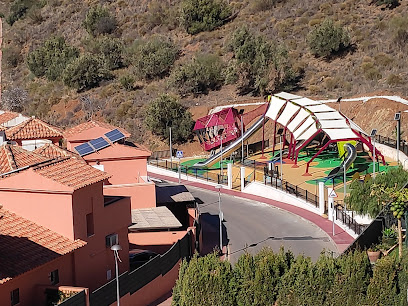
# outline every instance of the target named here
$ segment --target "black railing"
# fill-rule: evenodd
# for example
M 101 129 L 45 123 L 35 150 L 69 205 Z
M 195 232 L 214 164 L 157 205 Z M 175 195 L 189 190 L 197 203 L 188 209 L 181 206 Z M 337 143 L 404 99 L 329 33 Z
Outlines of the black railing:
M 375 138 L 375 142 L 378 143 L 383 144 L 392 148 L 397 148 L 397 140 L 393 139 L 392 138 L 379 135 L 376 135 Z M 408 155 L 408 143 L 404 140 L 400 140 L 399 148 L 401 152 L 402 152 L 406 155 Z
M 346 211 L 341 204 L 335 204 L 335 210 L 336 220 L 340 221 L 349 228 L 357 234 L 359 235 L 364 231 L 367 226 L 366 225 L 362 225 L 357 223 L 354 218 L 354 212 L 352 211 Z
M 142 266 L 130 272 L 125 272 L 119 276 L 120 297 L 130 293 L 131 295 L 146 285 L 160 275 L 164 275 L 172 269 L 177 263 L 181 259 L 185 258 L 189 259 L 192 254 L 191 239 L 190 231 L 185 236 L 172 246 L 165 254 L 156 256 Z M 114 279 L 94 291 L 90 295 L 90 306 L 108 306 L 116 301 L 116 280 Z

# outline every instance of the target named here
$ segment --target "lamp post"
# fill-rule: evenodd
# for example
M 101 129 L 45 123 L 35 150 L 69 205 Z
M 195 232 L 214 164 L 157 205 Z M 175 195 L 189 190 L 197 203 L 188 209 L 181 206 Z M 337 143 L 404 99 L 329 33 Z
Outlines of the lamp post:
M 241 123 L 240 121 L 241 127 L 241 163 L 243 166 L 244 162 L 244 148 L 243 131 L 243 116 L 241 113 Z
M 222 228 L 223 214 L 221 208 L 221 200 L 220 191 L 222 187 L 222 185 L 221 184 L 217 184 L 215 187 L 217 190 L 218 188 L 218 195 L 219 213 L 219 224 L 220 238 L 219 242 L 220 246 L 220 250 L 222 254 L 223 243 L 222 240 Z
M 121 246 L 117 244 L 116 244 L 112 246 L 111 249 L 114 253 L 115 261 L 115 271 L 116 275 L 117 293 L 117 306 L 120 306 L 120 297 L 119 286 L 118 263 L 118 259 L 120 262 L 120 259 L 118 253 L 119 250 L 122 250 Z
M 397 153 L 397 163 L 399 166 L 399 154 L 400 136 L 400 126 L 401 112 L 397 112 L 396 114 L 395 112 L 394 120 L 397 121 L 397 147 L 396 145 Z
M 343 164 L 344 180 L 344 196 L 343 200 L 344 204 L 344 208 L 345 212 L 347 210 L 346 205 L 345 199 L 346 195 L 346 182 L 347 184 L 346 179 L 346 165 L 344 160 Z
M 221 180 L 221 184 L 223 181 L 223 168 L 222 164 L 223 158 L 222 153 L 223 155 L 223 130 L 225 129 L 221 128 L 218 131 L 218 135 L 219 133 L 221 143 L 220 144 L 220 170 Z
M 277 133 L 280 137 L 280 175 L 281 185 L 281 189 L 283 189 L 283 157 L 282 159 L 283 151 L 283 142 L 282 138 L 283 134 L 283 128 L 280 128 Z
M 373 148 L 372 152 L 373 164 L 373 178 L 375 178 L 375 136 L 377 132 L 377 129 L 372 129 L 372 130 L 370 134 L 371 139 L 372 137 Z

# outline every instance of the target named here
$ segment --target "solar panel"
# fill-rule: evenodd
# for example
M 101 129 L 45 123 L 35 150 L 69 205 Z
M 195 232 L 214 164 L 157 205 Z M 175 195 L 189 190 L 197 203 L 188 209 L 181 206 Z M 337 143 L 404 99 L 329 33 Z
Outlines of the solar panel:
M 117 129 L 115 129 L 105 134 L 105 135 L 111 142 L 115 142 L 121 140 L 125 138 L 125 136 L 122 132 Z
M 95 150 L 100 150 L 104 148 L 109 146 L 110 144 L 102 137 L 98 137 L 100 138 L 94 139 L 90 141 L 89 142 L 93 148 L 97 149 Z
M 94 152 L 94 149 L 88 144 L 90 143 L 84 143 L 75 147 L 74 148 L 78 153 L 81 156 L 83 156 Z

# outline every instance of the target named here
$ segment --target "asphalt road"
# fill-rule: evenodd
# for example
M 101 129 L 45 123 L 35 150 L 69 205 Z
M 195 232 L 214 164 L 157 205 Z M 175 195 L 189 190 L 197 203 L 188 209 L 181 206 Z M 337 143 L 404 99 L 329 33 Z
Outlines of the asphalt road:
M 281 246 L 292 251 L 295 255 L 304 254 L 316 261 L 322 250 L 337 253 L 337 248 L 328 235 L 315 225 L 291 213 L 278 209 L 266 204 L 232 196 L 221 194 L 221 205 L 224 217 L 223 228 L 223 245 L 228 246 L 230 262 L 235 262 L 246 249 L 250 253 L 255 254 L 265 246 L 271 247 L 274 251 L 278 251 Z M 186 186 L 193 196 L 198 199 L 198 205 L 201 215 L 201 220 L 203 228 L 203 253 L 211 252 L 215 246 L 219 244 L 218 193 L 189 186 Z

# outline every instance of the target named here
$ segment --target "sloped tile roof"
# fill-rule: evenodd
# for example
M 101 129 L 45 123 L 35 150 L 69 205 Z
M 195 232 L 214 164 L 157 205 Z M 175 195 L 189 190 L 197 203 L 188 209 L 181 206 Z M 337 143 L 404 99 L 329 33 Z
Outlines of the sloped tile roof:
M 0 114 L 0 125 L 6 123 L 11 120 L 19 116 L 19 114 L 18 113 L 5 111 L 4 113 Z
M 85 245 L 86 241 L 78 240 L 73 241 L 63 236 L 0 207 L 0 284 L 1 284 L 17 276 L 33 269 Z
M 39 155 L 33 152 L 28 151 L 19 146 L 7 144 L 6 143 L 0 146 L 0 174 L 12 171 L 17 169 L 49 160 L 49 158 Z
M 102 181 L 111 177 L 108 173 L 101 171 L 90 166 L 83 162 L 73 158 L 65 158 L 63 159 L 50 161 L 49 163 L 46 163 L 33 168 L 35 172 L 41 175 L 57 182 L 64 185 L 72 188 L 76 190 L 91 184 Z
M 31 118 L 17 125 L 6 130 L 6 135 L 7 139 L 12 140 L 20 140 L 41 139 L 58 138 L 58 137 L 62 138 L 62 130 L 56 127 L 52 126 L 48 124 L 43 121 L 36 118 Z
M 73 127 L 68 129 L 64 132 L 64 137 L 68 139 L 72 137 L 80 134 L 86 131 L 96 127 L 100 127 L 110 131 L 110 130 L 119 129 L 126 137 L 130 137 L 130 133 L 125 130 L 125 129 L 114 126 L 108 123 L 92 120 L 87 122 L 86 122 Z
M 56 145 L 50 143 L 42 146 L 33 151 L 33 152 L 42 156 L 47 157 L 51 159 L 53 158 L 66 157 L 74 157 L 79 159 L 82 160 L 82 158 L 78 154 L 62 148 Z

